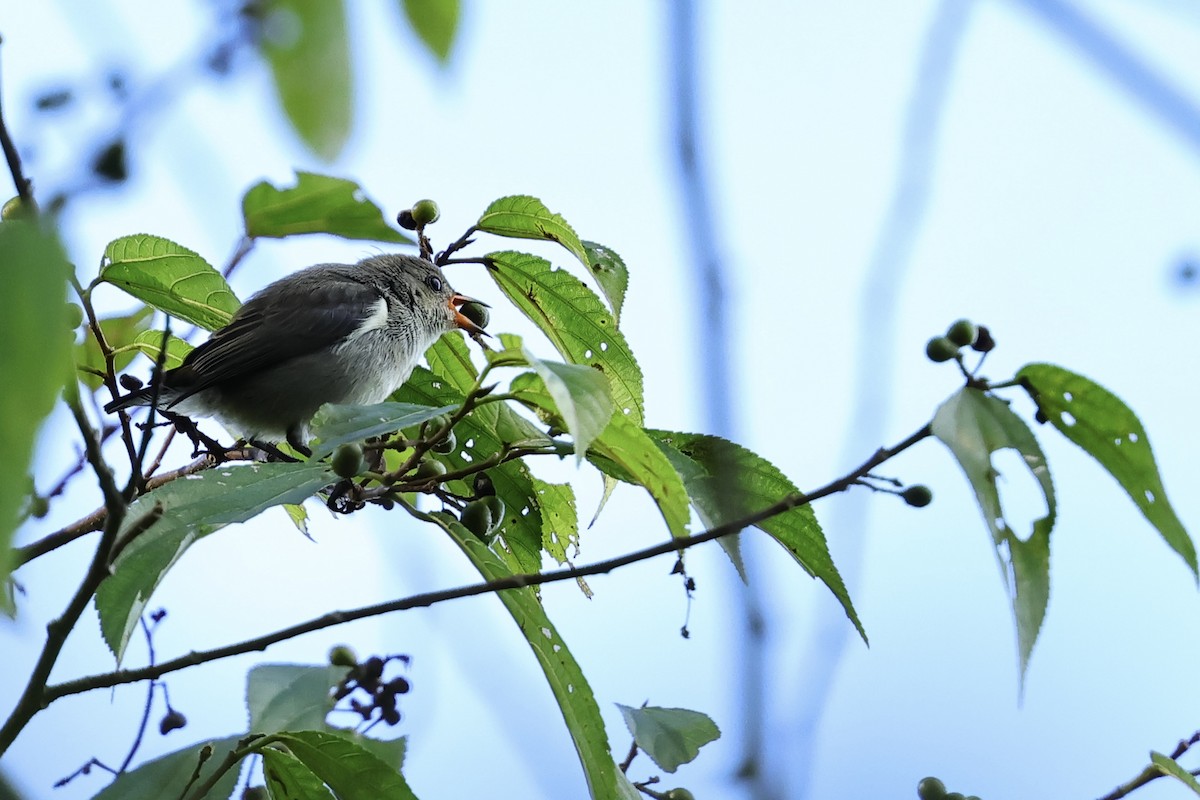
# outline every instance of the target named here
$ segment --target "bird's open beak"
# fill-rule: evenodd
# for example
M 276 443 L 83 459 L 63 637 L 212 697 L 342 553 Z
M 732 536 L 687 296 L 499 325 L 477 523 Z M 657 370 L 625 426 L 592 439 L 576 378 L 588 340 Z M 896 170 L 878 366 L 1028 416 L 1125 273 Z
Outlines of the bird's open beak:
M 470 297 L 456 293 L 450 297 L 448 302 L 453 315 L 454 322 L 458 327 L 467 331 L 473 335 L 481 335 L 490 336 L 485 329 L 463 315 L 458 307 L 466 303 L 476 303 L 490 308 L 487 304 Z

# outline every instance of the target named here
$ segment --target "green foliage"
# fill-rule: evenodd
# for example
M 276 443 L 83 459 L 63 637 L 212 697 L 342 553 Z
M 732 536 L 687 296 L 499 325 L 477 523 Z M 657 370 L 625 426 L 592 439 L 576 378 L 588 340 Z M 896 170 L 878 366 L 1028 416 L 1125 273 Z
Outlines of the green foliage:
M 158 363 L 163 341 L 162 331 L 154 330 L 148 330 L 137 334 L 127 346 L 114 348 L 114 354 L 123 355 L 127 351 L 141 352 L 153 363 Z M 170 369 L 180 366 L 188 353 L 193 349 L 193 345 L 171 334 L 167 342 L 166 355 L 163 361 L 163 369 Z
M 339 800 L 417 800 L 400 773 L 362 746 L 341 736 L 320 731 L 297 731 L 277 734 L 272 739 L 282 745 L 317 778 L 331 789 Z
M 1200 783 L 1192 773 L 1174 759 L 1160 753 L 1151 751 L 1151 762 L 1160 769 L 1163 774 L 1174 778 L 1192 790 L 1195 794 L 1200 795 Z
M 706 714 L 682 708 L 642 707 L 638 708 L 617 704 L 638 747 L 666 772 L 673 773 L 682 765 L 696 759 L 701 747 L 719 738 L 720 732 L 716 724 Z
M 99 326 L 107 344 L 114 351 L 114 369 L 121 372 L 136 355 L 138 350 L 134 343 L 137 336 L 148 332 L 154 309 L 146 306 L 133 313 L 99 320 Z M 103 379 L 97 372 L 103 374 L 106 370 L 105 358 L 94 335 L 90 331 L 75 347 L 75 362 L 78 369 L 78 377 L 89 389 L 96 390 L 103 386 Z M 160 345 L 163 333 L 157 332 Z
M 320 458 L 332 453 L 340 446 L 391 433 L 397 430 L 413 426 L 447 413 L 455 409 L 455 405 L 445 405 L 438 407 L 396 402 L 386 402 L 367 406 L 340 405 L 336 406 L 325 405 L 313 420 L 311 431 L 317 441 L 313 447 L 313 458 Z
M 1157 529 L 1168 544 L 1188 565 L 1194 574 L 1198 574 L 1196 548 L 1167 498 L 1146 433 L 1136 415 L 1115 395 L 1087 378 L 1060 367 L 1048 364 L 1028 364 L 1017 373 L 1046 418 L 1058 431 L 1098 461 L 1118 482 L 1149 522 Z
M 768 507 L 785 498 L 797 496 L 800 491 L 774 465 L 749 450 L 719 437 L 655 430 L 648 432 L 682 476 L 690 499 L 705 526 L 710 528 L 745 517 Z M 831 557 L 824 534 L 811 507 L 807 504 L 794 507 L 756 524 L 785 549 L 808 574 L 822 581 L 840 602 L 847 616 L 866 643 L 867 637 L 851 601 L 845 585 Z
M 977 389 L 967 387 L 955 394 L 939 408 L 931 423 L 932 433 L 947 446 L 960 464 L 973 488 L 986 524 L 991 533 L 1013 606 L 1017 629 L 1022 683 L 1044 617 L 1049 598 L 1050 535 L 1056 516 L 1056 501 L 1048 467 L 1039 445 L 1026 424 L 1010 410 L 1006 403 Z M 991 460 L 992 453 L 1011 447 L 1018 452 L 1040 486 L 1048 512 L 1033 523 L 1032 532 L 1017 532 L 1006 522 L 997 483 L 998 473 Z
M 273 75 L 276 91 L 284 111 L 294 130 L 313 152 L 326 161 L 332 161 L 340 152 L 349 134 L 353 115 L 353 85 L 343 0 L 267 0 L 262 10 L 262 34 L 259 45 Z
M 547 391 L 564 421 L 566 430 L 573 434 L 577 463 L 583 458 L 583 454 L 607 426 L 614 411 L 608 383 L 600 371 L 587 367 L 539 360 L 526 349 L 524 353 L 527 362 L 542 380 Z
M 428 49 L 443 65 L 447 63 L 457 30 L 460 12 L 460 0 L 403 0 L 402 4 L 404 12 L 411 26 Z
M 197 769 L 202 751 L 211 747 L 211 753 L 199 770 L 201 780 L 207 780 L 215 771 L 224 758 L 237 747 L 239 736 L 228 737 L 201 742 L 147 762 L 135 769 L 119 776 L 107 787 L 95 796 L 92 800 L 163 800 L 165 787 L 184 787 Z M 230 770 L 223 774 L 206 796 L 206 800 L 224 800 L 232 795 L 238 780 L 237 770 Z
M 413 240 L 390 226 L 377 205 L 366 197 L 354 181 L 297 170 L 295 186 L 280 188 L 264 180 L 250 188 L 243 197 L 242 208 L 246 235 L 250 237 L 264 237 L 281 238 L 295 235 L 319 233 L 331 234 L 345 238 L 413 244 Z
M 210 330 L 226 325 L 240 304 L 223 277 L 198 254 L 164 238 L 139 234 L 116 239 L 109 244 L 104 252 L 105 264 L 100 271 L 100 280 L 116 286 L 153 307 L 171 316 Z
M 271 797 L 289 800 L 336 800 L 323 781 L 314 774 L 303 762 L 288 751 L 272 747 L 266 747 L 261 750 L 263 775 Z
M 288 503 L 299 503 L 336 479 L 325 464 L 308 463 L 277 463 L 219 467 L 174 481 L 141 496 L 130 506 L 118 536 L 119 555 L 113 566 L 113 573 L 101 583 L 95 598 L 104 638 L 119 663 L 123 659 L 125 648 L 155 588 L 193 542 L 229 524 L 246 521 L 272 506 Z
M 561 215 L 549 211 L 539 199 L 528 196 L 509 196 L 494 201 L 485 211 L 476 224 L 479 230 L 506 237 L 552 241 L 560 244 L 579 259 L 586 267 L 589 263 L 588 254 L 577 234 Z
M 679 538 L 688 535 L 689 510 L 689 498 L 679 475 L 649 435 L 626 416 L 616 413 L 588 453 L 589 460 L 607 475 L 618 480 L 641 486 L 647 490 L 657 505 L 673 537 Z
M 616 252 L 605 246 L 594 242 L 583 240 L 582 244 L 588 257 L 585 265 L 598 283 L 613 312 L 614 319 L 618 324 L 628 284 L 628 270 L 624 262 Z
M 27 471 L 31 462 L 35 437 L 43 418 L 49 413 L 62 386 L 70 377 L 71 334 L 68 327 L 65 294 L 69 266 L 58 240 L 32 223 L 11 220 L 0 224 L 0 270 L 5 276 L 5 289 L 0 294 L 0 363 L 0 385 L 0 588 L 6 582 L 11 566 L 11 546 L 21 504 L 28 488 Z M 0 610 L 11 611 L 8 592 L 0 589 Z

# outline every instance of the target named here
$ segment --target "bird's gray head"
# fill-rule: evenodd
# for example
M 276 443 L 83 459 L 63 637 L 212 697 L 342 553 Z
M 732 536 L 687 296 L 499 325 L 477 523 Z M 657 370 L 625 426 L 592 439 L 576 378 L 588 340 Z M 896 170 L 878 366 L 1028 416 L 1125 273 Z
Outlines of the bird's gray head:
M 458 327 L 473 333 L 482 333 L 482 329 L 459 312 L 458 307 L 471 299 L 455 292 L 439 267 L 426 259 L 396 254 L 386 254 L 363 259 L 355 267 L 373 285 L 380 289 L 388 300 L 388 316 L 391 323 L 401 318 L 410 319 L 423 329 L 421 339 L 434 340 L 443 333 Z

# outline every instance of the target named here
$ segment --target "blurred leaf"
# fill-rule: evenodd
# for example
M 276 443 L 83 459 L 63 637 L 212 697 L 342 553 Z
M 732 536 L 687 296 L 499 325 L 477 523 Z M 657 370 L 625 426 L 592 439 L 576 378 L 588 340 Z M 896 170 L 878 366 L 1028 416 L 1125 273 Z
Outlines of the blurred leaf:
M 403 0 L 403 9 L 411 26 L 432 54 L 443 64 L 447 62 L 457 29 L 460 13 L 459 0 Z
M 310 770 L 330 788 L 339 800 L 416 800 L 415 796 L 399 772 L 391 768 L 382 760 L 365 748 L 337 735 L 319 731 L 296 731 L 279 735 L 280 741 Z
M 288 752 L 268 746 L 261 749 L 263 776 L 272 800 L 336 800 L 320 779 L 299 760 Z
M 1151 751 L 1151 762 L 1160 769 L 1164 774 L 1175 778 L 1189 788 L 1196 794 L 1200 796 L 1200 783 L 1192 773 L 1173 759 L 1163 754 Z
M 614 251 L 600 244 L 584 240 L 582 244 L 588 257 L 585 264 L 600 286 L 613 311 L 613 315 L 618 325 L 629 280 L 627 267 L 619 255 Z
M 585 675 L 551 622 L 533 589 L 527 587 L 499 592 L 496 596 L 503 603 L 515 620 L 533 651 L 555 697 L 579 756 L 592 798 L 610 798 L 618 796 L 617 770 L 609 747 L 602 717 Z M 485 579 L 491 581 L 510 576 L 512 572 L 495 554 L 449 514 L 439 512 L 432 515 L 447 532 Z
M 476 224 L 479 230 L 510 238 L 522 238 L 557 242 L 573 254 L 586 266 L 590 266 L 588 255 L 582 243 L 575 232 L 562 216 L 549 211 L 539 199 L 528 196 L 509 196 L 494 201 L 485 211 Z
M 797 487 L 771 463 L 749 450 L 727 440 L 713 436 L 663 431 L 648 431 L 649 436 L 656 441 L 679 472 L 692 502 L 705 526 L 709 528 L 744 517 L 768 507 L 786 497 L 799 494 Z M 755 524 L 782 546 L 808 574 L 822 581 L 834 595 L 865 642 L 867 637 L 849 596 L 848 591 L 830 554 L 825 536 L 810 505 L 804 504 Z M 740 565 L 740 554 L 730 553 L 736 565 Z
M 1001 400 L 969 387 L 959 391 L 940 406 L 931 423 L 932 433 L 949 448 L 967 475 L 993 539 L 1012 602 L 1017 628 L 1022 686 L 1031 653 L 1044 618 L 1049 596 L 1050 535 L 1056 516 L 1056 502 L 1050 474 L 1044 455 L 1028 426 Z M 1005 519 L 997 484 L 999 473 L 992 464 L 991 454 L 1007 448 L 1016 450 L 1039 484 L 1047 506 L 1047 515 L 1034 521 L 1032 531 L 1023 538 L 1011 529 Z
M 580 279 L 563 270 L 553 269 L 548 261 L 531 255 L 513 252 L 495 252 L 486 257 L 492 262 L 488 272 L 513 304 L 542 330 L 567 362 L 591 367 L 602 372 L 609 381 L 614 403 L 636 424 L 641 426 L 643 418 L 643 381 L 641 371 L 615 321 L 602 302 Z
M 545 386 L 574 441 L 576 462 L 580 463 L 587 449 L 606 427 L 614 411 L 608 383 L 603 374 L 589 367 L 538 360 L 529 350 L 525 349 L 523 353 L 527 362 L 542 379 Z
M 131 314 L 98 320 L 99 326 L 109 347 L 113 352 L 115 370 L 120 373 L 139 351 L 132 343 L 137 335 L 147 331 L 154 312 L 152 308 L 146 306 Z M 104 356 L 90 327 L 84 326 L 84 340 L 75 346 L 75 362 L 78 367 L 84 367 L 104 373 L 107 368 Z M 104 379 L 88 370 L 80 369 L 77 376 L 93 392 L 103 386 Z M 162 335 L 159 331 L 159 342 Z
M 325 464 L 303 462 L 220 466 L 167 483 L 139 497 L 130 505 L 118 535 L 118 546 L 133 532 L 140 531 L 119 554 L 111 575 L 100 584 L 95 601 L 104 638 L 120 664 L 129 639 L 154 590 L 187 549 L 197 540 L 229 524 L 243 522 L 276 505 L 301 502 L 337 479 Z M 153 513 L 160 517 L 151 522 Z
M 267 734 L 290 730 L 322 729 L 325 725 L 325 719 L 335 704 L 330 692 L 346 674 L 347 669 L 343 667 L 290 664 L 261 664 L 252 668 L 247 675 L 247 705 L 250 723 L 249 732 Z
M 200 783 L 209 778 L 227 755 L 236 748 L 240 736 L 230 736 L 194 744 L 144 763 L 138 767 L 117 777 L 110 785 L 96 795 L 92 800 L 161 800 L 167 797 L 174 798 L 182 794 L 199 762 L 201 749 L 212 746 L 212 754 L 200 769 Z M 239 770 L 234 768 L 225 772 L 205 797 L 209 800 L 224 800 L 232 795 L 238 782 Z
M 150 360 L 152 364 L 157 363 L 162 343 L 162 330 L 148 330 L 137 334 L 131 343 L 117 350 L 123 355 L 129 353 L 130 359 L 138 353 L 142 353 Z M 181 365 L 184 359 L 195 347 L 171 333 L 167 343 L 167 351 L 163 364 L 164 370 L 172 369 Z
M 700 747 L 719 738 L 721 733 L 713 720 L 701 712 L 678 708 L 647 707 L 635 708 L 617 703 L 628 728 L 638 747 L 644 752 L 661 768 L 670 773 L 674 773 L 680 765 L 690 762 L 698 756 Z
M 613 416 L 604 432 L 593 444 L 587 455 L 590 461 L 606 474 L 620 480 L 644 487 L 656 502 L 672 536 L 677 538 L 687 536 L 690 517 L 688 495 L 678 473 L 648 433 L 618 412 Z
M 71 377 L 72 336 L 65 298 L 69 266 L 58 239 L 30 222 L 10 221 L 0 224 L 0 271 L 6 284 L 0 297 L 0 375 L 5 376 L 0 382 L 0 610 L 12 612 L 11 596 L 4 589 L 12 564 L 12 543 L 19 514 L 29 486 L 28 476 L 35 438 L 41 423 L 53 407 L 60 390 Z
M 308 522 L 309 518 L 307 508 L 302 504 L 283 504 L 282 507 L 289 519 L 298 531 L 307 538 L 312 539 L 308 529 Z
M 1169 502 L 1145 431 L 1134 412 L 1118 398 L 1091 380 L 1060 367 L 1048 364 L 1028 364 L 1016 374 L 1025 381 L 1032 397 L 1052 425 L 1066 437 L 1093 457 L 1115 478 L 1146 518 L 1160 533 L 1172 549 L 1182 557 L 1195 575 L 1199 575 L 1195 546 Z
M 321 408 L 312 423 L 311 430 L 313 438 L 321 440 L 313 445 L 313 458 L 321 458 L 332 453 L 340 445 L 392 433 L 455 410 L 456 405 L 444 405 L 437 407 L 395 402 L 386 402 L 364 406 L 346 405 L 326 405 Z
M 542 521 L 542 546 L 560 565 L 566 562 L 567 547 L 579 545 L 578 526 L 575 497 L 573 489 L 569 484 L 553 484 L 534 478 L 533 483 L 537 503 Z
M 325 161 L 332 161 L 341 151 L 351 129 L 354 91 L 351 73 L 349 46 L 343 0 L 266 0 L 262 21 L 261 49 L 272 71 L 278 96 L 293 129 L 313 152 Z
M 246 236 L 280 238 L 302 234 L 323 233 L 354 239 L 413 244 L 413 240 L 390 226 L 377 205 L 367 198 L 359 186 L 352 181 L 297 170 L 295 186 L 279 188 L 264 180 L 246 191 L 242 203 Z
M 105 263 L 100 272 L 100 279 L 113 285 L 167 314 L 209 330 L 214 330 L 227 324 L 240 304 L 221 274 L 196 253 L 161 237 L 139 234 L 116 239 L 109 244 L 104 253 Z
M 515 460 L 487 469 L 497 494 L 505 503 L 506 513 L 494 546 L 505 548 L 506 561 L 514 571 L 537 572 L 541 565 L 542 520 L 534 498 L 532 476 L 523 461 Z M 493 403 L 475 409 L 453 427 L 458 444 L 454 452 L 437 456 L 452 470 L 462 469 L 498 453 L 506 442 L 532 441 L 527 434 L 539 434 L 536 430 L 523 429 L 519 420 L 505 404 Z M 461 406 L 465 396 L 446 380 L 418 366 L 411 377 L 393 396 L 407 402 L 435 405 Z M 464 481 L 451 481 L 446 486 L 459 494 L 470 495 L 472 488 Z

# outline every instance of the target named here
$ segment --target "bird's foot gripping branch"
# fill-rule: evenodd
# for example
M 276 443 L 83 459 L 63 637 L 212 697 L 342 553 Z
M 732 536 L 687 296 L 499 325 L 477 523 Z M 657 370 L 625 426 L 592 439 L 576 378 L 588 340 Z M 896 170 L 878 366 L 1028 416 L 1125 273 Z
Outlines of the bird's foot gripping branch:
M 741 571 L 736 534 L 751 527 L 781 545 L 781 554 L 833 592 L 854 629 L 867 638 L 810 504 L 856 485 L 891 493 L 918 509 L 933 499 L 928 487 L 878 475 L 880 466 L 925 439 L 940 439 L 963 467 L 982 510 L 1014 604 L 1023 677 L 1048 599 L 1050 536 L 1056 513 L 1053 485 L 1036 436 L 1001 391 L 1033 398 L 1032 411 L 1103 464 L 1195 572 L 1193 545 L 1166 500 L 1145 433 L 1133 413 L 1097 384 L 1059 367 L 1031 363 L 1003 384 L 986 380 L 966 360 L 995 346 L 989 331 L 962 320 L 928 344 L 929 358 L 958 365 L 964 385 L 907 439 L 871 454 L 855 469 L 805 493 L 762 457 L 723 438 L 647 427 L 642 373 L 619 324 L 628 281 L 626 265 L 613 250 L 585 239 L 533 197 L 497 199 L 464 234 L 438 251 L 426 231 L 440 212 L 423 200 L 398 217 L 418 238 L 412 242 L 348 181 L 302 173 L 293 187 L 255 186 L 243 198 L 245 237 L 223 272 L 180 244 L 150 235 L 125 236 L 110 243 L 93 281 L 74 284 L 82 341 L 58 348 L 49 375 L 71 362 L 76 373 L 63 396 L 79 428 L 85 455 L 61 485 L 87 467 L 101 479 L 103 506 L 79 521 L 12 550 L 12 526 L 2 531 L 7 568 L 50 556 L 60 545 L 98 531 L 92 562 L 63 614 L 51 626 L 41 655 L 0 735 L 2 752 L 40 709 L 71 694 L 146 680 L 153 688 L 165 675 L 354 620 L 494 592 L 515 620 L 562 711 L 593 797 L 685 797 L 686 789 L 656 790 L 657 775 L 634 782 L 627 774 L 638 751 L 671 773 L 719 733 L 705 715 L 681 709 L 620 707 L 633 739 L 629 755 L 618 765 L 584 670 L 549 618 L 536 585 L 595 575 L 660 555 L 670 555 L 688 593 L 696 586 L 683 564 L 687 548 L 718 539 Z M 442 531 L 480 573 L 480 583 L 324 614 L 245 641 L 54 684 L 47 681 L 67 635 L 94 601 L 106 643 L 121 664 L 156 589 L 197 540 L 282 505 L 302 527 L 310 497 L 343 514 L 379 505 Z M 257 666 L 249 675 L 250 730 L 171 754 L 190 777 L 169 796 L 228 797 L 243 759 L 261 755 L 265 790 L 277 797 L 285 785 L 327 787 L 344 797 L 369 786 L 379 797 L 414 797 L 399 771 L 402 747 L 360 735 L 371 725 L 398 723 L 397 699 L 409 676 L 382 676 L 388 658 L 362 661 L 340 649 L 325 666 Z M 536 465 L 547 457 L 597 469 L 609 494 L 620 483 L 642 487 L 656 504 L 667 536 L 617 558 L 575 566 L 585 548 L 572 485 L 538 478 Z M 225 279 L 261 239 L 317 232 L 417 246 L 419 256 L 377 256 L 354 265 L 317 265 L 275 282 L 241 305 Z M 1020 452 L 1045 496 L 1047 513 L 1026 532 L 1006 524 L 992 455 L 1008 447 Z M 66 282 L 66 263 L 52 236 L 27 220 L 0 225 L 2 251 L 19 253 L 14 269 Z M 164 472 L 175 430 L 160 423 L 162 415 L 185 427 L 214 416 L 235 435 L 276 446 L 287 458 L 263 462 L 252 448 L 224 448 L 208 433 L 185 431 L 206 455 Z M 488 306 L 451 288 L 448 271 L 459 288 L 512 305 L 555 350 L 539 353 L 510 332 L 487 338 Z M 578 263 L 573 270 L 556 268 L 541 255 L 505 250 L 469 255 L 482 235 L 556 243 Z M 106 796 L 138 796 L 162 776 L 163 760 L 121 772 Z M 113 286 L 146 305 L 131 314 L 100 317 L 95 294 Z M 326 724 L 325 714 L 351 697 L 348 685 L 367 693 L 354 707 L 364 723 L 349 732 Z M 214 333 L 199 345 L 152 324 L 158 315 Z M 61 488 L 25 499 L 25 516 L 42 514 Z M 150 379 L 139 385 L 121 375 L 148 356 Z

